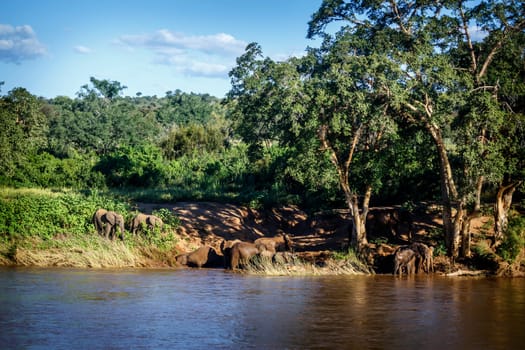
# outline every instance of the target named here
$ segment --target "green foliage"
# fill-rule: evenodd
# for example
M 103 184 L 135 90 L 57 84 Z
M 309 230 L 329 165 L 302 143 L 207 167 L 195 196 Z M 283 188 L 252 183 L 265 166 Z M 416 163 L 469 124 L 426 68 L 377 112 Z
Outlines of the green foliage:
M 94 169 L 101 172 L 105 176 L 108 187 L 155 187 L 164 185 L 166 176 L 166 166 L 163 160 L 160 149 L 152 145 L 135 146 L 123 147 L 107 155 L 102 157 Z
M 11 177 L 18 173 L 18 167 L 27 161 L 27 157 L 45 144 L 48 125 L 45 115 L 41 112 L 42 106 L 42 102 L 23 88 L 15 88 L 6 95 L 0 98 L 0 182 L 4 183 L 8 182 Z
M 182 126 L 186 126 L 190 124 L 207 124 L 214 116 L 224 114 L 223 109 L 218 98 L 205 94 L 185 93 L 179 90 L 173 91 L 168 91 L 165 100 L 162 105 L 157 111 L 157 119 L 164 127 L 169 128 L 174 125 Z
M 221 151 L 224 146 L 226 137 L 220 129 L 213 125 L 191 124 L 185 126 L 173 128 L 168 134 L 160 143 L 162 149 L 165 157 L 168 159 L 173 160 L 183 155 L 190 154 L 201 154 L 207 152 L 214 152 Z
M 86 188 L 105 188 L 105 179 L 101 173 L 93 169 L 94 159 L 92 155 L 84 155 L 76 154 L 71 157 L 62 159 L 57 158 L 48 153 L 44 152 L 39 154 L 28 154 L 25 159 L 21 160 L 18 165 L 17 170 L 13 175 L 8 178 L 0 177 L 0 184 L 5 186 L 28 187 L 69 188 L 81 189 Z
M 171 229 L 172 228 L 175 229 L 179 227 L 180 225 L 180 219 L 176 216 L 173 213 L 173 212 L 165 208 L 162 208 L 158 210 L 154 210 L 152 214 L 162 219 L 165 225 L 169 225 Z
M 40 190 L 14 190 L 3 187 L 0 199 L 0 236 L 4 239 L 11 239 L 36 236 L 45 239 L 50 239 L 58 235 L 80 235 L 92 233 L 94 228 L 91 222 L 93 213 L 99 208 L 104 208 L 123 213 L 128 212 L 128 206 L 124 203 L 103 195 L 96 191 L 87 194 L 83 194 L 67 191 L 53 192 Z
M 525 248 L 525 216 L 516 214 L 509 217 L 509 221 L 507 230 L 502 244 L 498 246 L 497 253 L 499 255 L 506 261 L 509 263 L 513 263 L 522 253 Z

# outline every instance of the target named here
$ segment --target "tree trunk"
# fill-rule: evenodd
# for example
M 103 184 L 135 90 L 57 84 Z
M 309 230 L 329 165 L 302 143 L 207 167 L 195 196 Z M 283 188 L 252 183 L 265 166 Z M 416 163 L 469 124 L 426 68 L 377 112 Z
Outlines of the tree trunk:
M 493 242 L 493 246 L 496 247 L 502 242 L 508 223 L 508 213 L 511 207 L 513 194 L 515 190 L 523 181 L 514 181 L 503 185 L 505 184 L 500 184 L 496 197 L 496 201 L 494 209 L 494 220 L 495 224 L 494 228 L 495 232 Z
M 464 258 L 467 258 L 471 256 L 471 241 L 470 226 L 471 220 L 470 218 L 466 218 L 462 223 L 461 234 L 461 247 L 460 256 Z
M 363 208 L 361 211 L 359 208 L 359 199 L 356 194 L 346 195 L 345 197 L 352 199 L 347 203 L 349 207 L 352 218 L 352 229 L 350 233 L 349 242 L 351 247 L 353 247 L 359 254 L 368 244 L 366 233 L 366 219 L 368 211 L 369 203 L 371 197 L 372 189 L 371 185 L 367 187 L 363 201 Z
M 449 255 L 454 262 L 459 255 L 459 250 L 461 243 L 462 236 L 461 235 L 462 228 L 465 220 L 466 215 L 466 211 L 464 207 L 465 206 L 463 200 L 459 200 L 456 205 L 456 213 L 452 220 L 452 232 L 450 232 L 450 239 L 451 245 Z
M 481 208 L 481 194 L 484 180 L 484 176 L 479 176 L 476 185 L 475 202 L 471 212 L 469 213 L 465 210 L 464 216 L 462 220 L 461 231 L 461 244 L 460 257 L 467 258 L 471 256 L 471 236 L 470 229 L 471 221 L 480 214 Z
M 426 122 L 426 128 L 430 133 L 435 143 L 439 155 L 440 173 L 440 180 L 443 208 L 442 215 L 446 249 L 447 248 L 447 255 L 453 259 L 458 256 L 458 251 L 460 235 L 460 222 L 458 214 L 462 214 L 463 207 L 462 203 L 458 203 L 455 217 L 452 216 L 452 203 L 457 197 L 457 193 L 452 175 L 452 172 L 447 153 L 446 148 L 439 129 L 435 126 L 428 122 Z

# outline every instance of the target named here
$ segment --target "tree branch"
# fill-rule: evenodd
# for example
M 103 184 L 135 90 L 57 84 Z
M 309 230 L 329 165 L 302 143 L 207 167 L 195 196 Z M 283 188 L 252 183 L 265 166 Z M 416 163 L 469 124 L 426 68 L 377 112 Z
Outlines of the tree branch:
M 407 29 L 404 25 L 402 21 L 402 19 L 398 9 L 397 4 L 395 0 L 390 0 L 391 7 L 393 12 L 395 15 L 399 26 L 403 33 L 407 34 L 408 35 L 410 34 L 410 30 Z
M 468 28 L 468 21 L 463 10 L 463 4 L 462 0 L 459 4 L 460 10 L 460 14 L 462 21 L 462 28 L 467 41 L 467 45 L 470 53 L 471 61 L 471 65 L 473 74 L 476 74 L 477 68 L 477 60 L 472 42 Z

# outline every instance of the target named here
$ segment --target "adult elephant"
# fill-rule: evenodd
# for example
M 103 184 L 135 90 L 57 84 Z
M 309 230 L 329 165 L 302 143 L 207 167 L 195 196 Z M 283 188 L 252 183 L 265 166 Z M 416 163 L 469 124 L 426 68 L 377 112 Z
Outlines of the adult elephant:
M 234 239 L 236 240 L 223 240 L 220 245 L 220 250 L 223 256 L 223 266 L 227 269 L 231 269 L 231 254 L 232 248 L 236 243 L 240 243 L 242 241 L 238 239 Z
M 161 218 L 154 215 L 150 215 L 139 213 L 132 219 L 131 226 L 131 232 L 134 234 L 142 230 L 143 226 L 147 226 L 148 230 L 152 230 L 156 227 L 162 228 L 164 224 Z
M 214 248 L 206 245 L 199 248 L 192 252 L 178 255 L 176 258 L 176 262 L 180 265 L 184 265 L 192 267 L 199 267 L 197 268 L 206 267 L 218 267 L 221 263 L 221 257 L 217 253 Z
M 263 256 L 268 252 L 262 245 L 256 245 L 255 243 L 243 242 L 238 242 L 233 245 L 231 249 L 231 254 L 229 268 L 233 270 L 246 266 L 249 262 L 255 255 L 260 254 Z
M 254 241 L 254 244 L 259 247 L 260 250 L 265 250 L 275 255 L 276 252 L 281 252 L 288 251 L 293 252 L 293 242 L 289 235 L 285 234 L 279 234 L 273 237 L 265 237 L 259 238 Z
M 102 208 L 97 210 L 94 214 L 92 218 L 93 223 L 99 235 L 103 236 L 112 240 L 117 236 L 117 228 L 119 231 L 119 233 L 122 239 L 124 239 L 124 220 L 123 216 L 113 211 L 108 211 Z
M 396 251 L 394 255 L 394 275 L 402 275 L 405 270 L 408 276 L 416 272 L 416 261 L 420 255 L 408 246 L 400 246 Z

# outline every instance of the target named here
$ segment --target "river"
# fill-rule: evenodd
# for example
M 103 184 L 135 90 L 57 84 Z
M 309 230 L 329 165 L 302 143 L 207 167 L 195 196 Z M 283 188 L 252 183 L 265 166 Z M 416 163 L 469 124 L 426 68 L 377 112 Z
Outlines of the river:
M 0 268 L 0 348 L 6 349 L 323 349 L 523 349 L 525 345 L 525 279 L 467 278 L 431 276 L 420 276 L 412 278 L 388 276 L 298 277 L 262 277 L 246 276 L 216 269 L 150 270 L 111 270 Z

